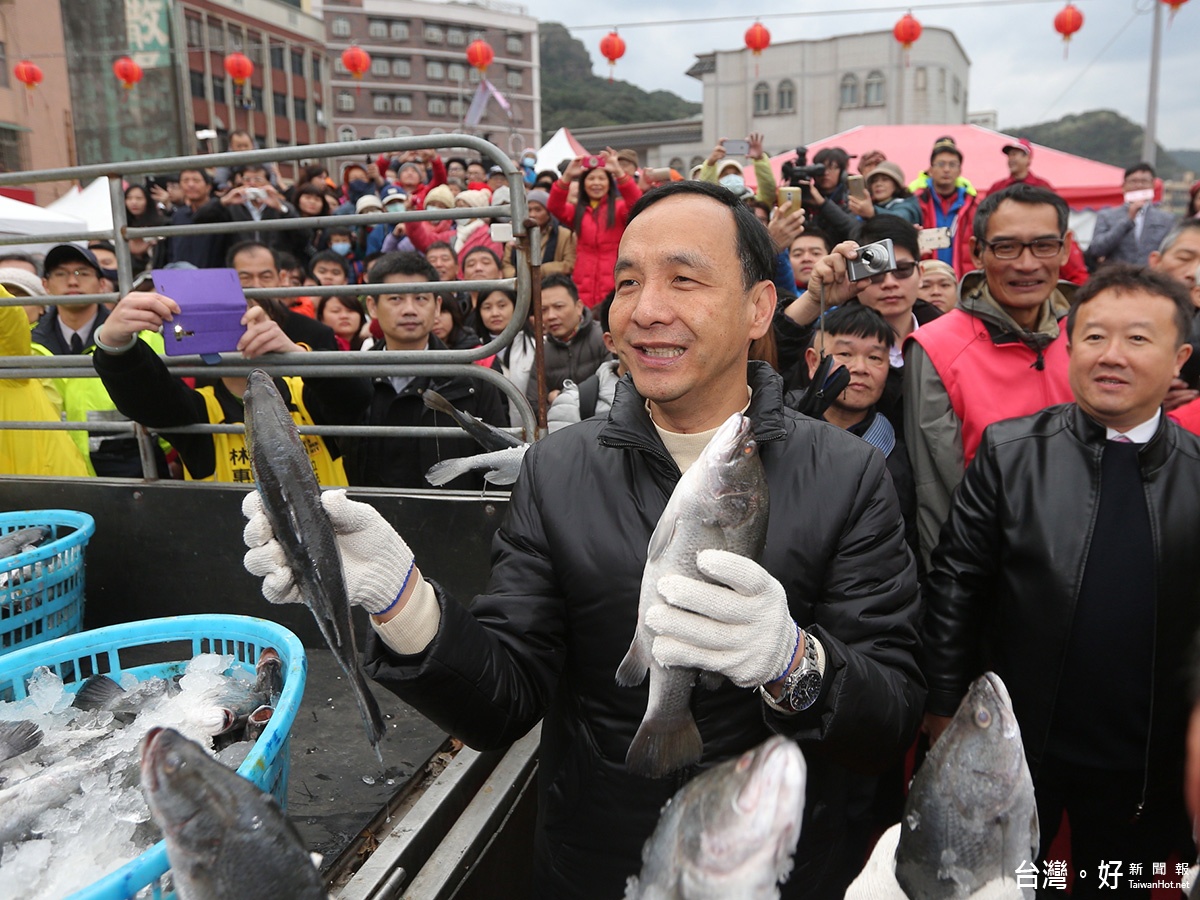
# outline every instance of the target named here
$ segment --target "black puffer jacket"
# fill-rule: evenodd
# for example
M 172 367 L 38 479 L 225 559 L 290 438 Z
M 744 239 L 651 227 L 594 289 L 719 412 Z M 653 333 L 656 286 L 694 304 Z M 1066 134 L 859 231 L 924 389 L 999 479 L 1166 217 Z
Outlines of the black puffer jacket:
M 1009 690 L 1035 780 L 1049 737 L 1064 661 L 1067 657 L 1075 609 L 1097 513 L 1105 430 L 1071 403 L 990 426 L 957 492 L 926 579 L 925 668 L 930 686 L 928 712 L 951 716 L 972 679 L 987 667 L 1000 674 Z M 1139 459 L 1154 545 L 1157 574 L 1151 730 L 1147 752 L 1149 794 L 1180 800 L 1185 718 L 1189 709 L 1187 665 L 1190 642 L 1200 625 L 1200 569 L 1196 556 L 1200 540 L 1200 440 L 1164 417 L 1154 437 L 1140 448 Z M 1120 666 L 1121 634 L 1105 649 Z
M 639 592 L 649 538 L 680 475 L 627 376 L 619 385 L 610 418 L 584 421 L 554 434 L 530 448 L 494 547 L 490 589 L 468 608 L 441 596 L 442 622 L 432 645 L 420 656 L 397 657 L 372 633 L 367 649 L 369 674 L 474 748 L 503 746 L 522 736 L 543 716 L 536 854 L 536 896 L 548 898 L 620 897 L 626 877 L 640 870 L 642 845 L 655 826 L 662 805 L 696 770 L 656 781 L 627 774 L 623 760 L 647 705 L 648 687 L 618 688 L 613 677 L 635 630 Z M 725 684 L 715 691 L 695 690 L 691 705 L 705 743 L 701 769 L 744 751 L 776 731 L 798 739 L 808 760 L 808 798 L 796 867 L 785 890 L 785 897 L 840 897 L 823 880 L 843 832 L 846 789 L 850 768 L 878 769 L 898 759 L 915 733 L 925 694 L 915 658 L 919 604 L 913 559 L 904 542 L 902 520 L 881 453 L 851 434 L 783 408 L 781 379 L 764 363 L 750 363 L 751 409 L 771 493 L 771 515 L 763 564 L 785 585 L 795 620 L 819 638 L 829 658 L 821 695 L 813 709 L 787 718 L 770 711 L 755 692 Z

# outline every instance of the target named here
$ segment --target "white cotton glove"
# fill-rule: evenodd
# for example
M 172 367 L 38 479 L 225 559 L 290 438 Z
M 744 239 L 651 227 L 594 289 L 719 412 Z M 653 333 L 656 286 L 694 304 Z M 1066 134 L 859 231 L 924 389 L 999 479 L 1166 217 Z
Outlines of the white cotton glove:
M 749 688 L 775 680 L 786 671 L 797 648 L 797 632 L 782 585 L 762 567 L 751 559 L 726 551 L 709 549 L 698 552 L 697 567 L 711 582 L 670 574 L 659 579 L 658 589 L 666 603 L 653 606 L 646 614 L 646 624 L 656 635 L 652 645 L 652 655 L 662 666 L 695 668 L 723 674 L 737 686 Z
M 392 606 L 406 585 L 414 570 L 414 556 L 409 547 L 375 509 L 368 504 L 349 500 L 344 489 L 322 492 L 322 502 L 333 526 L 343 566 L 349 600 L 372 614 L 380 614 Z M 243 540 L 249 549 L 244 558 L 244 566 L 250 574 L 263 577 L 263 595 L 271 603 L 303 602 L 283 551 L 263 510 L 259 493 L 254 491 L 246 495 L 241 510 L 248 520 L 243 533 Z
M 879 838 L 863 870 L 850 885 L 844 896 L 844 900 L 911 900 L 895 879 L 895 855 L 900 833 L 901 823 L 896 823 Z M 969 896 L 969 900 L 1023 900 L 1024 895 L 1014 879 L 999 878 L 989 882 Z

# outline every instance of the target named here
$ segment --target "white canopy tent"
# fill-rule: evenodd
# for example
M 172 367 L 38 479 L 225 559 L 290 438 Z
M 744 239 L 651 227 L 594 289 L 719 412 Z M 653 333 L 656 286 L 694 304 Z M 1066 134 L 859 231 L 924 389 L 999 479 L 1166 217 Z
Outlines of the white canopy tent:
M 67 233 L 90 230 L 87 222 L 81 217 L 0 196 L 0 235 L 5 236 L 23 235 L 33 237 L 58 233 Z M 27 244 L 5 245 L 0 250 L 16 250 L 33 254 L 44 254 L 58 242 L 33 242 Z
M 550 170 L 556 170 L 561 161 L 573 159 L 586 154 L 587 150 L 578 142 L 566 127 L 562 127 L 537 151 L 537 171 Z
M 86 222 L 88 230 L 103 230 L 112 228 L 112 212 L 109 194 L 108 179 L 98 177 L 82 190 L 74 185 L 66 194 L 49 204 L 47 209 L 59 213 L 81 219 Z

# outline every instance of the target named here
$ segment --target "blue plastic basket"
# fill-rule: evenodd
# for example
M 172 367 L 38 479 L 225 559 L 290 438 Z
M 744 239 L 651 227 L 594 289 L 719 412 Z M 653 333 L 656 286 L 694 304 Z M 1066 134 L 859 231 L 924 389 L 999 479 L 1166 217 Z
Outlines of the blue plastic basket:
M 84 601 L 84 556 L 87 543 L 95 530 L 94 519 L 86 513 L 56 509 L 44 509 L 0 513 L 0 537 L 18 529 L 40 526 L 50 529 L 51 538 L 32 550 L 0 560 L 0 654 L 81 631 Z
M 152 677 L 169 678 L 184 671 L 187 661 L 201 653 L 232 654 L 238 664 L 252 672 L 262 648 L 274 648 L 282 661 L 284 686 L 272 718 L 237 772 L 268 792 L 286 809 L 290 729 L 299 707 L 306 679 L 307 661 L 302 644 L 291 631 L 275 623 L 259 618 L 211 614 L 160 618 L 97 629 L 18 650 L 0 658 L 0 700 L 19 700 L 27 695 L 26 682 L 38 666 L 49 666 L 73 689 L 91 674 L 108 674 L 117 679 L 127 671 L 142 681 Z M 163 877 L 169 869 L 165 843 L 161 842 L 85 889 L 72 894 L 68 900 L 127 900 L 149 887 L 155 900 L 164 897 Z M 162 650 L 178 661 L 136 665 L 122 664 L 122 652 L 164 644 Z M 143 649 L 138 655 L 144 660 L 149 651 Z

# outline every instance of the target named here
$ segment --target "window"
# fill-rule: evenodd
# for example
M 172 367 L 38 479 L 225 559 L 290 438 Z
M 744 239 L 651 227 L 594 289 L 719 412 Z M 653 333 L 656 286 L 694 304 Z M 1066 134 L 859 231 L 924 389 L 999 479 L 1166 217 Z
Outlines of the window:
M 467 77 L 467 73 L 466 66 L 460 63 L 451 63 L 447 65 L 447 77 L 450 81 L 457 82 L 465 81 Z
M 441 97 L 432 96 L 427 99 L 427 110 L 430 115 L 444 116 L 447 112 L 447 103 L 445 99 Z
M 440 26 L 430 24 L 426 24 L 424 28 L 424 40 L 428 43 L 435 43 L 439 44 L 444 42 L 444 33 Z
M 342 17 L 337 17 L 332 20 L 331 27 L 331 34 L 335 37 L 344 38 L 351 36 L 351 24 L 348 18 Z
M 373 110 L 378 113 L 388 113 L 392 111 L 392 101 L 390 96 L 377 94 L 373 96 Z
M 938 89 L 940 93 L 944 94 L 946 90 L 946 69 L 939 69 L 938 74 L 939 75 L 938 82 Z
M 190 47 L 201 47 L 203 43 L 203 27 L 200 19 L 189 17 L 186 20 L 186 33 L 187 45 Z
M 426 62 L 426 76 L 428 80 L 444 80 L 445 76 L 445 66 L 442 62 L 434 60 L 430 60 Z
M 485 33 L 480 30 L 471 30 L 468 34 L 468 43 L 478 40 L 485 40 Z
M 287 96 L 278 92 L 273 92 L 273 110 L 275 115 L 281 117 L 287 117 L 288 113 L 288 107 Z
M 462 47 L 466 45 L 466 33 L 460 28 L 448 28 L 446 33 L 447 39 L 447 43 L 451 46 Z
M 337 94 L 336 101 L 336 108 L 340 111 L 351 112 L 355 110 L 355 99 L 354 94 L 346 91 L 342 91 Z
M 292 49 L 290 54 L 291 64 L 291 70 L 293 74 L 300 76 L 304 76 L 304 54 L 302 50 L 296 49 Z M 318 67 L 314 67 L 314 74 L 318 71 Z
M 377 39 L 386 39 L 389 34 L 389 23 L 382 20 L 373 19 L 368 21 L 368 33 L 369 37 Z
M 519 54 L 523 53 L 524 47 L 524 41 L 522 36 L 517 34 L 511 34 L 506 37 L 506 51 L 512 54 Z
M 264 97 L 262 88 L 255 87 L 251 87 L 250 92 L 250 109 L 264 110 Z
M 224 34 L 220 24 L 210 21 L 207 26 L 209 49 L 220 51 L 224 51 Z
M 323 58 L 315 55 L 312 58 L 312 79 L 315 84 L 319 86 L 321 81 L 323 68 Z M 296 66 L 296 55 L 294 51 L 293 58 L 293 66 Z M 302 71 L 303 65 L 302 57 L 300 63 Z
M 468 81 L 473 84 L 476 84 L 480 82 L 482 77 L 481 72 L 472 66 L 468 74 Z
M 885 106 L 885 78 L 882 72 L 878 70 L 873 70 L 868 75 L 865 82 L 864 98 L 866 106 Z
M 916 68 L 914 78 L 914 90 L 923 91 L 927 89 L 927 71 L 926 67 L 922 66 Z
M 355 127 L 348 125 L 343 125 L 338 128 L 337 135 L 338 141 L 343 142 L 348 142 L 357 140 L 357 133 Z
M 778 97 L 778 110 L 781 112 L 793 112 L 795 109 L 795 88 L 792 80 L 785 80 L 780 83 L 777 91 Z
M 393 21 L 390 26 L 391 39 L 394 41 L 404 41 L 409 39 L 409 26 L 407 22 L 397 21 Z
M 195 98 L 204 99 L 205 95 L 205 80 L 203 71 L 189 70 L 189 83 L 191 96 Z
M 843 108 L 850 108 L 859 106 L 858 91 L 858 78 L 852 74 L 845 74 L 841 80 L 840 91 L 840 106 Z
M 381 125 L 376 127 L 374 134 L 374 139 L 386 139 L 392 137 L 392 129 L 386 125 Z
M 280 45 L 271 45 L 269 52 L 270 62 L 273 69 L 285 70 L 285 58 L 284 47 Z
M 952 95 L 954 103 L 959 103 L 961 95 L 961 83 L 959 78 L 956 75 L 953 80 L 953 93 Z
M 690 163 L 689 170 L 699 168 L 705 161 L 704 157 L 696 155 L 691 158 Z M 683 174 L 682 170 L 680 174 Z
M 214 103 L 223 104 L 227 102 L 225 79 L 222 75 L 218 75 L 212 80 L 211 84 L 213 95 Z
M 513 70 L 511 69 L 507 71 L 506 80 L 508 87 L 515 89 L 520 89 L 523 85 L 523 73 L 519 70 Z
M 411 114 L 413 110 L 413 103 L 411 95 L 396 95 L 394 98 L 394 111 L 398 113 Z
M 245 48 L 245 40 L 243 31 L 235 26 L 229 26 L 228 30 L 229 40 L 229 45 L 235 52 L 243 52 Z
M 26 144 L 24 134 L 10 127 L 0 127 L 0 164 L 4 171 L 18 171 L 27 167 L 24 161 L 25 155 L 24 151 Z
M 467 106 L 464 100 L 456 99 L 450 102 L 449 108 L 450 114 L 456 118 L 461 118 L 465 113 Z
M 293 108 L 294 116 L 297 121 L 303 121 L 307 120 L 307 101 L 305 98 L 295 97 L 293 100 Z
M 412 136 L 414 133 L 410 127 L 406 126 L 397 126 L 395 129 L 395 136 L 398 137 Z
M 755 87 L 753 91 L 753 107 L 755 115 L 762 115 L 770 112 L 770 108 L 771 92 L 769 86 L 764 82 L 760 82 Z
M 383 76 L 388 76 L 391 70 L 390 61 L 384 58 L 373 58 L 371 61 L 370 70 L 372 75 Z
M 349 71 L 343 62 L 340 56 L 334 56 L 334 68 L 335 74 L 344 75 L 348 75 Z
M 398 77 L 403 77 L 408 78 L 411 74 L 411 63 L 409 59 L 405 58 L 392 59 L 392 75 Z

